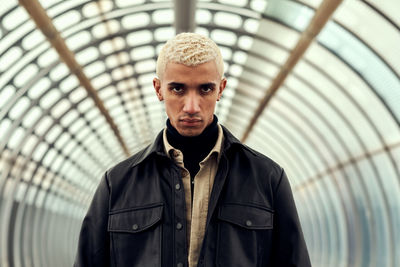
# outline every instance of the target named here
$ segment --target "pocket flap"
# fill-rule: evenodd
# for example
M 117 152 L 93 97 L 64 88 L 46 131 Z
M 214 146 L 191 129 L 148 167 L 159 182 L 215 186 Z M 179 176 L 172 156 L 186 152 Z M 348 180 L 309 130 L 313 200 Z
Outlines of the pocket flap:
M 139 207 L 126 210 L 111 212 L 109 217 L 108 230 L 111 232 L 122 232 L 135 233 L 143 231 L 149 228 L 154 225 L 161 220 L 163 208 L 163 203 L 159 203 L 154 205 L 143 207 Z
M 239 226 L 248 229 L 254 229 L 252 230 L 261 229 L 273 229 L 273 211 L 272 211 L 258 207 L 240 204 L 225 204 L 220 207 L 218 217 L 219 219 Z

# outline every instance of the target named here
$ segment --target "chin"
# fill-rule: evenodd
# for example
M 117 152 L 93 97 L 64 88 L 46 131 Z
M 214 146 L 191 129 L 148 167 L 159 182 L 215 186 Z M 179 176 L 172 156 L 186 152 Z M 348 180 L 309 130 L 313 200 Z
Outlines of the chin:
M 177 131 L 183 136 L 190 137 L 192 137 L 197 136 L 201 134 L 202 133 L 202 129 L 181 129 Z

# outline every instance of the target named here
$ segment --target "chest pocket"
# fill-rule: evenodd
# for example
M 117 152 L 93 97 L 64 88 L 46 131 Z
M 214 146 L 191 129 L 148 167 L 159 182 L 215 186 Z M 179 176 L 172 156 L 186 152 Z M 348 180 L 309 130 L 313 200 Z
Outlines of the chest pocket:
M 125 266 L 133 267 L 134 266 L 161 266 L 161 259 L 162 225 L 160 222 L 162 218 L 163 203 L 148 205 L 148 206 L 113 212 L 110 213 L 109 218 L 108 230 L 110 233 L 111 251 L 112 257 L 111 261 L 118 267 Z
M 218 214 L 218 233 L 217 256 L 218 266 L 244 267 L 263 266 L 263 262 L 267 261 L 269 257 L 269 253 L 272 240 L 273 220 L 273 211 L 257 206 L 241 204 L 224 204 L 220 206 Z

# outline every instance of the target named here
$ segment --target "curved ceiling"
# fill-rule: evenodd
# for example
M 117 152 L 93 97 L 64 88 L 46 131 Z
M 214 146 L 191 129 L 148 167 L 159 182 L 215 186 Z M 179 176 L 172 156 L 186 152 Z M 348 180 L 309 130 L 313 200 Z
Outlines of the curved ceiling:
M 400 266 L 400 167 L 400 5 L 398 0 L 373 1 L 335 0 L 227 0 L 189 1 L 188 7 L 196 15 L 190 16 L 182 1 L 141 0 L 133 1 L 37 0 L 3 1 L 0 8 L 0 266 L 72 266 L 80 224 L 102 173 L 112 165 L 146 146 L 165 125 L 166 116 L 163 105 L 156 97 L 152 85 L 157 55 L 161 45 L 175 35 L 175 28 L 183 27 L 209 36 L 221 47 L 228 85 L 216 109 L 219 121 L 250 146 L 271 157 L 284 167 L 290 178 L 313 266 Z

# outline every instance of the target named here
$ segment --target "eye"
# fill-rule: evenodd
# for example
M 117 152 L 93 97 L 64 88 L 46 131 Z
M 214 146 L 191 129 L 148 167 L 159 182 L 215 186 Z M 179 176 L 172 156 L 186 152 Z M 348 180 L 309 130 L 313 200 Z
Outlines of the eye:
M 210 86 L 205 86 L 201 88 L 201 92 L 207 94 L 205 93 L 209 93 L 212 92 L 214 88 Z
M 182 87 L 174 86 L 176 87 L 172 87 L 169 89 L 175 93 L 179 93 L 178 94 L 183 92 L 183 88 Z

